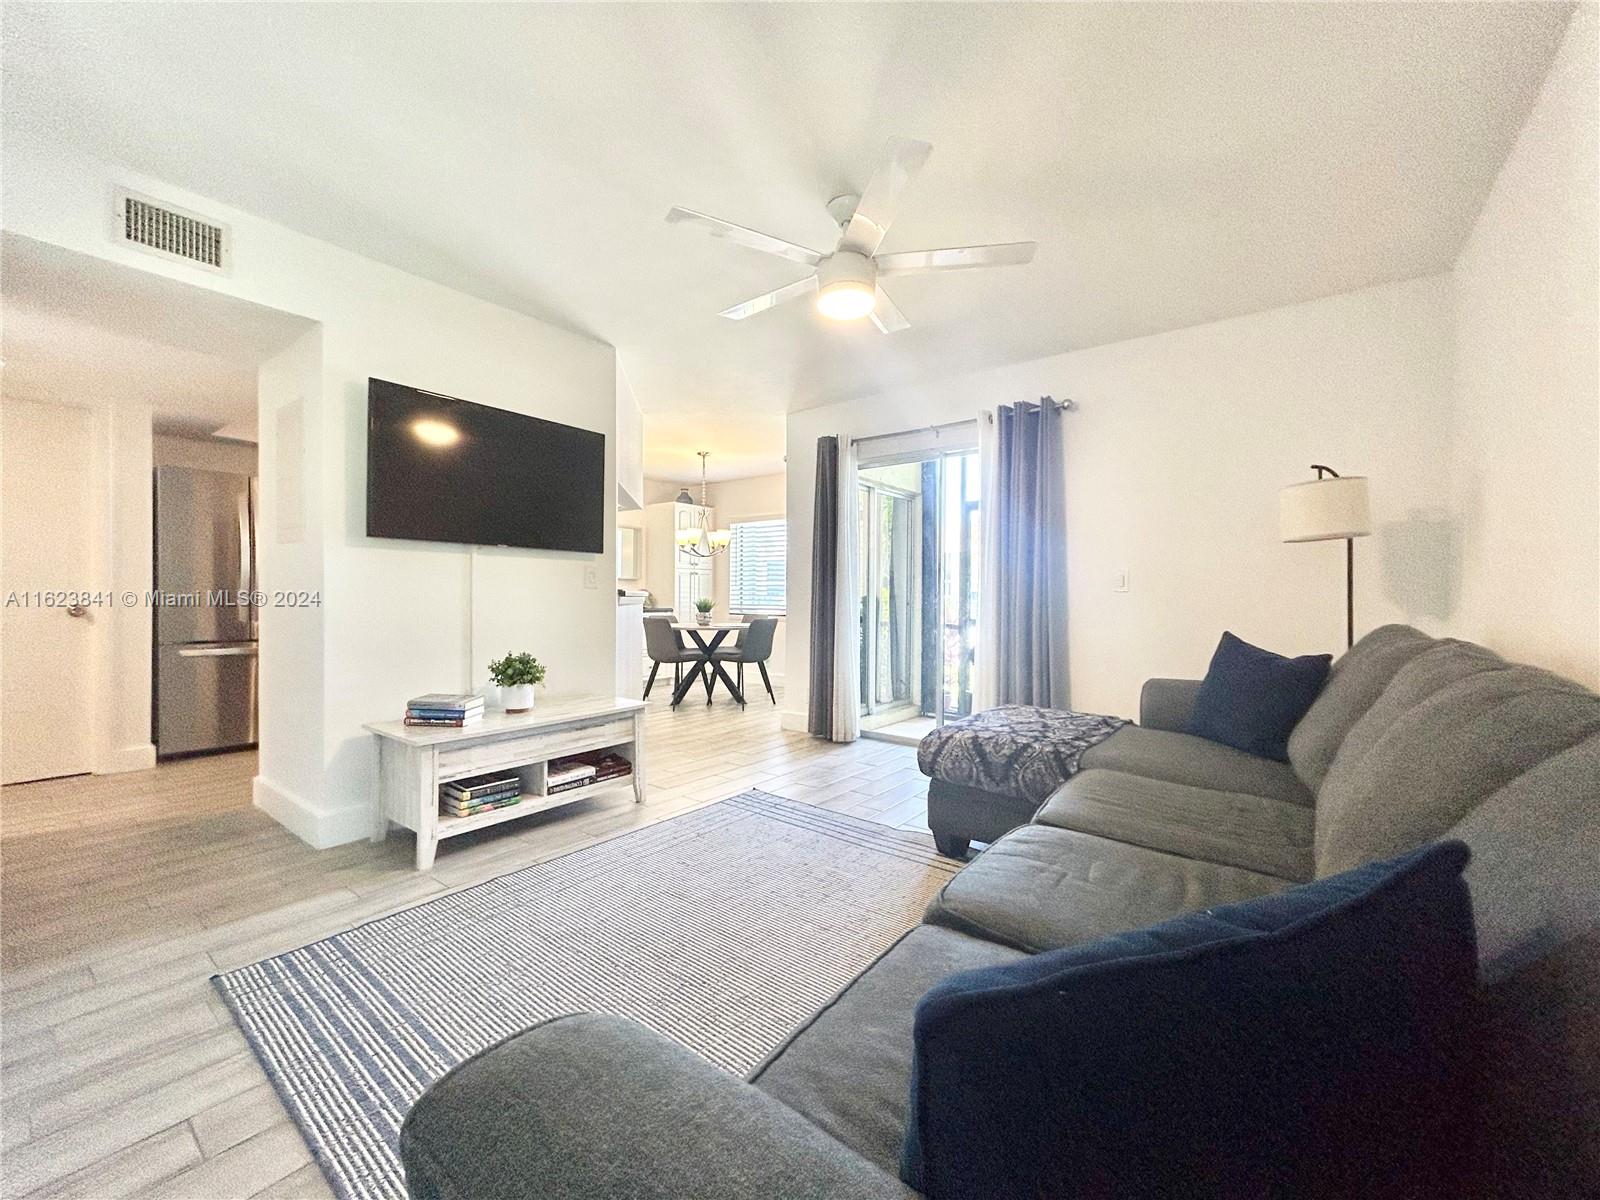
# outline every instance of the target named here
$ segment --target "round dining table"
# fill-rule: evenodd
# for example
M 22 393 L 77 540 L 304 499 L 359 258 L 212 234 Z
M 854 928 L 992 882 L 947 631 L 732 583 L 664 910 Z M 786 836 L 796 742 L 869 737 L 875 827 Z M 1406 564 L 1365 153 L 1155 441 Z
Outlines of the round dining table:
M 732 621 L 715 621 L 704 625 L 693 622 L 674 622 L 672 628 L 679 634 L 687 634 L 701 654 L 691 671 L 686 673 L 674 692 L 671 703 L 674 708 L 681 702 L 697 679 L 703 680 L 707 697 L 707 704 L 711 703 L 715 681 L 720 679 L 735 701 L 741 705 L 746 704 L 742 691 L 714 654 L 730 634 L 741 632 L 750 628 L 748 622 Z

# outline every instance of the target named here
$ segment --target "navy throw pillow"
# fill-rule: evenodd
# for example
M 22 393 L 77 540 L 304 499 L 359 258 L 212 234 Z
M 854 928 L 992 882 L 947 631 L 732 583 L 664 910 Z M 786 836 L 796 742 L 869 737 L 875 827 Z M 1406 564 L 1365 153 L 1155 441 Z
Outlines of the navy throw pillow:
M 1241 1197 L 1416 1197 L 1448 1186 L 1464 1151 L 1477 964 L 1471 903 L 1461 873 L 1470 853 L 1452 840 L 1260 899 L 1188 914 L 1148 928 L 1009 964 L 952 975 L 927 992 L 916 1008 L 910 1106 L 900 1174 L 908 1184 L 936 1200 L 976 1197 L 1236 1198 Z
M 1252 645 L 1224 631 L 1199 690 L 1185 732 L 1265 758 L 1287 761 L 1287 738 L 1320 693 L 1330 670 L 1331 654 L 1288 658 Z

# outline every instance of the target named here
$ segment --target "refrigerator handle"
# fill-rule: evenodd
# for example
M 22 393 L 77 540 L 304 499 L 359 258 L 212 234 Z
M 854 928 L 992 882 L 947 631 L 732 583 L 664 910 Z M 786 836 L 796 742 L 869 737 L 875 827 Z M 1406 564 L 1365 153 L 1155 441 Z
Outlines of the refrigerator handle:
M 259 512 L 259 484 L 256 476 L 251 476 L 248 481 L 246 492 L 248 500 L 249 561 L 248 572 L 252 596 L 249 612 L 249 630 L 251 638 L 259 637 L 259 607 L 255 604 L 254 597 L 260 586 L 259 569 L 257 558 L 257 543 Z
M 248 624 L 250 617 L 249 611 L 251 584 L 250 573 L 252 548 L 251 543 L 250 516 L 248 489 L 247 485 L 238 495 L 239 571 L 238 590 L 236 594 L 236 603 L 241 619 Z

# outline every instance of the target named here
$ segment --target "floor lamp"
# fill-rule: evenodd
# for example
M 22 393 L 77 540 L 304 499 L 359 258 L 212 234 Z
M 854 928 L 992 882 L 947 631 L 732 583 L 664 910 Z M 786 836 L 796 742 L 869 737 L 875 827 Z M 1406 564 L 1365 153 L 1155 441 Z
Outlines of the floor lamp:
M 1280 531 L 1283 542 L 1301 542 L 1343 539 L 1346 545 L 1347 648 L 1354 643 L 1353 539 L 1371 534 L 1371 524 L 1367 479 L 1359 476 L 1341 476 L 1326 465 L 1312 464 L 1318 478 L 1283 488 L 1280 495 Z

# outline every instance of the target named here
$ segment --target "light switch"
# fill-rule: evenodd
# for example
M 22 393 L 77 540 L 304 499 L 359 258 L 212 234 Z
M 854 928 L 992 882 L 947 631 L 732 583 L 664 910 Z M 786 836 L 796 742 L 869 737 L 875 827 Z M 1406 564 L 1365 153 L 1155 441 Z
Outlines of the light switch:
M 1124 568 L 1117 571 L 1114 578 L 1114 591 L 1120 593 L 1125 593 L 1129 591 L 1129 574 L 1128 570 Z
M 584 585 L 586 589 L 597 589 L 598 585 L 598 572 L 596 567 L 591 565 L 584 568 Z

